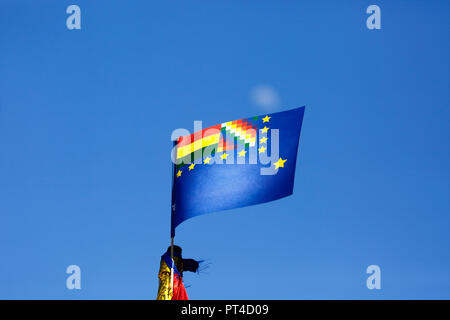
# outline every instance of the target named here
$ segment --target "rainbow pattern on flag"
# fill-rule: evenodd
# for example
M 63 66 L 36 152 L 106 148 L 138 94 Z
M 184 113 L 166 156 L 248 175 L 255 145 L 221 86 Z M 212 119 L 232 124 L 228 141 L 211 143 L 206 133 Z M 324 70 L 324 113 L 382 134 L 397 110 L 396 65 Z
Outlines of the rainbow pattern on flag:
M 185 164 L 190 163 L 202 157 L 206 148 L 210 149 L 208 154 L 212 155 L 229 150 L 237 148 L 237 145 L 242 145 L 247 148 L 256 146 L 257 130 L 256 122 L 260 117 L 252 117 L 254 118 L 236 120 L 227 122 L 198 131 L 190 135 L 180 137 L 177 142 L 176 154 L 177 166 L 182 166 Z

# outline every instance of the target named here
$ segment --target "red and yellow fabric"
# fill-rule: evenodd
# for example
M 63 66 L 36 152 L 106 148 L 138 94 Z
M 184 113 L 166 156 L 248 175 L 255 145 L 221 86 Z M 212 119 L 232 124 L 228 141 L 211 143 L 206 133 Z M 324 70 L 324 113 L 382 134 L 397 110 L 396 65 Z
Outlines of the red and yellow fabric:
M 159 279 L 159 285 L 157 297 L 157 300 L 188 300 L 188 296 L 184 286 L 182 278 L 183 266 L 182 259 L 178 257 L 174 257 L 175 264 L 174 268 L 173 279 L 173 288 L 171 288 L 171 274 L 170 261 L 170 257 L 167 252 L 166 254 L 162 256 L 160 266 L 158 277 Z

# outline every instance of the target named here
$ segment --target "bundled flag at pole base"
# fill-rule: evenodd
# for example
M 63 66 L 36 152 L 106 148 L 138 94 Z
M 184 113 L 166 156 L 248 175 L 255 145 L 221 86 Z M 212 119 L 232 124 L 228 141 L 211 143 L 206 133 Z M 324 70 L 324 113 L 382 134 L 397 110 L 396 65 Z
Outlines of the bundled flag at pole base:
M 296 109 L 227 122 L 178 138 L 174 148 L 174 170 L 173 174 L 171 232 L 173 237 L 177 226 L 184 221 L 195 216 L 217 211 L 253 205 L 279 199 L 292 194 L 293 190 L 297 153 L 302 122 L 305 108 L 301 107 Z
M 174 244 L 173 249 L 174 254 L 171 258 L 171 247 L 169 247 L 165 253 L 161 256 L 160 269 L 158 274 L 159 282 L 157 300 L 189 300 L 183 283 L 183 273 L 186 271 L 195 272 L 199 272 L 199 268 L 201 261 L 197 261 L 193 259 L 184 259 L 182 256 L 182 248 Z

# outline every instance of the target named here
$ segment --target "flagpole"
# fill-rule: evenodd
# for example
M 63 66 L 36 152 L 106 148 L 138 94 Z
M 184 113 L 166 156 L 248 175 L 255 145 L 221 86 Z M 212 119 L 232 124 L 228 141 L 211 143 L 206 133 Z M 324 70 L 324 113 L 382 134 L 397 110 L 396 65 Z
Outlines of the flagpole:
M 174 240 L 174 230 L 172 230 L 173 208 L 171 204 L 171 243 L 170 247 L 171 247 L 170 251 L 171 259 L 171 263 L 170 284 L 170 290 L 168 290 L 172 292 L 172 298 L 174 293 L 174 291 L 173 293 L 174 271 L 174 263 L 175 265 L 174 258 L 174 250 L 173 246 Z M 174 176 L 176 168 L 175 162 L 172 161 L 172 198 L 173 196 L 174 180 Z M 175 154 L 171 154 L 174 158 L 171 160 L 176 159 L 176 156 L 176 141 L 173 141 L 173 145 L 175 150 Z
M 173 247 L 173 243 L 174 237 L 171 237 L 171 265 L 170 282 L 170 290 L 172 293 L 172 297 L 174 293 L 173 290 L 174 272 L 174 267 L 173 269 L 174 264 Z

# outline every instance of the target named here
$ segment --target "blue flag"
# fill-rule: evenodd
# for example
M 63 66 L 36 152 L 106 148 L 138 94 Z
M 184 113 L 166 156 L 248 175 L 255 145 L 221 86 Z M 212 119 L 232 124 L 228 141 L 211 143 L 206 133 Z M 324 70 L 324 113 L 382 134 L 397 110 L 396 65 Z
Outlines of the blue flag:
M 175 234 L 175 228 L 184 221 L 195 216 L 217 211 L 253 205 L 279 199 L 292 194 L 294 181 L 298 145 L 305 107 L 300 107 L 292 110 L 264 115 L 222 123 L 179 138 L 176 142 L 173 152 L 174 170 L 173 174 L 171 230 L 172 238 Z

